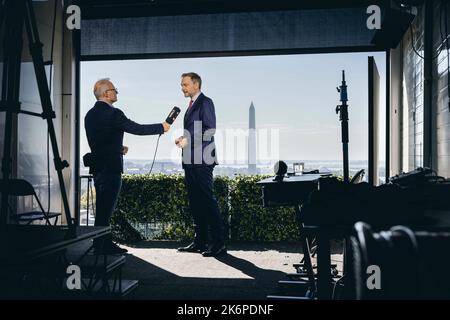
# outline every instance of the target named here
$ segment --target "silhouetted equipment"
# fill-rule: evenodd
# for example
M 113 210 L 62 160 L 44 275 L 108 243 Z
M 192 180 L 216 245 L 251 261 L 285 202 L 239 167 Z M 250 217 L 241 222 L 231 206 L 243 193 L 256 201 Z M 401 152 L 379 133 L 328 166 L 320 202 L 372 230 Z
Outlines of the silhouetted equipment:
M 304 222 L 308 225 L 352 225 L 358 221 L 365 221 L 377 225 L 387 225 L 400 224 L 419 220 L 422 218 L 424 207 L 423 197 L 418 196 L 414 190 L 406 190 L 394 184 L 387 184 L 376 187 L 371 186 L 367 183 L 363 182 L 356 184 L 351 184 L 340 181 L 334 177 L 324 177 L 319 180 L 319 190 L 313 191 L 304 205 L 302 209 Z
M 0 103 L 0 110 L 6 112 L 5 121 L 4 145 L 2 166 L 3 182 L 8 184 L 12 174 L 12 145 L 13 113 L 24 114 L 41 117 L 47 121 L 48 132 L 53 152 L 55 168 L 57 172 L 63 206 L 70 233 L 75 237 L 76 231 L 71 215 L 62 172 L 69 164 L 60 158 L 57 140 L 53 123 L 55 116 L 52 105 L 42 54 L 42 45 L 40 41 L 35 17 L 31 0 L 9 0 L 4 3 L 2 10 L 4 15 L 4 23 L 0 26 L 4 31 L 4 58 L 2 88 L 2 93 Z M 21 110 L 19 98 L 20 86 L 20 73 L 23 42 L 22 36 L 24 24 L 34 67 L 36 79 L 43 111 L 41 114 Z M 0 216 L 0 226 L 4 227 L 7 223 L 8 201 L 8 195 L 3 192 L 2 197 Z
M 35 211 L 23 212 L 9 216 L 14 220 L 21 222 L 25 222 L 30 223 L 37 220 L 44 220 L 47 225 L 51 225 L 50 219 L 54 219 L 53 225 L 57 225 L 58 218 L 62 213 L 52 212 L 46 212 L 43 207 L 33 187 L 30 183 L 25 180 L 19 179 L 11 179 L 7 181 L 0 180 L 0 191 L 3 196 L 10 196 L 21 197 L 30 196 L 34 198 L 38 205 L 39 211 Z
M 416 197 L 422 201 L 425 208 L 439 210 L 450 210 L 450 202 L 447 197 L 450 193 L 450 180 L 437 175 L 436 172 L 429 168 L 423 168 L 419 167 L 417 169 L 391 177 L 389 181 L 393 185 L 401 187 L 406 192 L 410 193 L 412 197 Z
M 351 184 L 358 184 L 362 182 L 365 174 L 365 170 L 363 168 L 356 173 L 355 174 L 350 181 Z M 311 250 L 311 254 L 313 258 L 316 255 L 317 251 L 317 246 L 315 245 L 315 241 L 312 241 Z M 324 181 L 323 179 L 322 181 Z M 345 245 L 344 246 L 345 248 Z
M 304 297 L 309 298 L 313 298 L 316 292 L 316 281 L 311 258 L 310 243 L 303 231 L 303 223 L 301 219 L 301 206 L 307 200 L 310 193 L 318 188 L 319 179 L 324 175 L 329 175 L 328 172 L 323 174 L 305 174 L 298 176 L 291 176 L 285 179 L 277 180 L 269 178 L 260 181 L 256 183 L 262 187 L 262 198 L 264 207 L 283 206 L 293 206 L 295 211 L 295 218 L 298 228 L 302 249 L 304 253 L 304 257 L 300 263 L 294 265 L 298 272 L 293 276 L 306 278 L 308 280 L 294 281 L 295 285 L 304 288 Z M 267 298 L 274 299 L 289 299 L 289 297 L 272 295 Z M 275 173 L 280 173 L 286 170 L 279 171 L 276 168 Z M 290 297 L 292 300 L 294 297 Z
M 95 162 L 94 161 L 95 159 L 92 153 L 91 152 L 87 152 L 89 153 L 84 154 L 82 158 L 83 160 L 83 165 L 86 167 L 91 167 L 95 166 Z
M 326 299 L 331 298 L 330 276 L 326 273 L 330 265 L 330 258 L 326 256 L 330 250 L 328 241 L 336 237 L 339 238 L 348 236 L 352 226 L 360 220 L 379 228 L 389 228 L 395 225 L 404 225 L 430 231 L 436 229 L 450 231 L 450 227 L 444 217 L 438 213 L 450 209 L 450 203 L 447 198 L 450 193 L 450 181 L 437 176 L 430 169 L 420 169 L 391 178 L 392 183 L 375 187 L 363 182 L 356 184 L 349 184 L 332 177 L 319 178 L 319 189 L 310 193 L 309 199 L 302 205 L 301 218 L 304 223 L 304 230 L 309 238 L 315 236 L 318 244 L 318 267 L 322 263 L 322 268 L 325 272 L 319 272 L 318 279 L 318 296 Z M 431 245 L 429 251 L 440 252 L 434 250 Z M 344 284 L 348 287 L 348 278 Z
M 348 147 L 349 138 L 348 127 L 348 107 L 347 103 L 348 99 L 347 94 L 347 87 L 345 79 L 345 72 L 346 71 L 342 70 L 342 81 L 341 86 L 338 87 L 337 90 L 340 94 L 340 100 L 343 104 L 336 106 L 336 114 L 340 114 L 341 128 L 341 134 L 343 149 L 343 169 L 344 181 L 347 182 L 349 181 L 349 170 Z
M 287 173 L 287 164 L 283 161 L 277 161 L 274 166 L 274 170 L 275 176 L 274 181 L 283 181 L 284 178 L 286 173 Z
M 410 172 L 399 174 L 394 176 L 389 179 L 390 182 L 400 186 L 406 187 L 417 186 L 422 185 L 428 181 L 430 177 L 433 177 L 433 171 L 429 168 L 424 168 L 420 167 Z
M 448 276 L 448 271 L 450 267 L 450 257 L 447 253 L 450 245 L 450 231 L 435 230 L 426 228 L 415 230 L 405 226 L 396 226 L 384 231 L 374 231 L 370 225 L 359 221 L 354 227 L 355 235 L 351 237 L 351 245 L 354 268 L 354 282 L 356 299 L 450 299 L 450 280 Z M 368 288 L 367 282 L 375 287 Z M 368 281 L 368 276 L 374 276 Z M 367 269 L 372 266 L 369 273 Z M 375 278 L 377 271 L 379 276 Z

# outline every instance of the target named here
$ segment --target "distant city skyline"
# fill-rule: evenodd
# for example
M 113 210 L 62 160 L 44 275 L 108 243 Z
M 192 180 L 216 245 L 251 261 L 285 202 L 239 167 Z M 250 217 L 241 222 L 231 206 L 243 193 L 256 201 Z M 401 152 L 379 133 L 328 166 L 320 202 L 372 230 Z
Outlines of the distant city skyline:
M 313 159 L 332 160 L 340 159 L 342 151 L 339 116 L 333 111 L 340 100 L 335 88 L 340 85 L 341 70 L 345 70 L 349 97 L 349 129 L 350 133 L 349 152 L 350 160 L 366 160 L 368 155 L 367 94 L 367 56 L 374 56 L 381 76 L 380 119 L 384 119 L 385 53 L 345 53 L 335 54 L 202 58 L 105 61 L 81 62 L 81 155 L 89 151 L 84 129 L 84 115 L 96 103 L 91 88 L 99 78 L 109 77 L 119 91 L 118 101 L 115 106 L 122 109 L 129 118 L 140 123 L 155 123 L 163 121 L 172 107 L 177 104 L 182 110 L 181 117 L 173 125 L 170 132 L 161 137 L 156 160 L 168 159 L 175 164 L 182 160 L 180 150 L 174 146 L 174 139 L 182 134 L 182 117 L 188 105 L 180 90 L 180 77 L 183 72 L 194 71 L 201 75 L 203 82 L 202 91 L 214 101 L 216 110 L 218 135 L 217 144 L 219 163 L 229 163 L 234 156 L 237 163 L 246 162 L 248 158 L 248 151 L 238 157 L 228 151 L 226 141 L 219 136 L 228 130 L 247 130 L 249 123 L 249 104 L 254 103 L 258 113 L 257 130 L 278 131 L 279 154 L 269 159 L 256 159 L 260 161 L 286 159 L 300 161 Z M 125 134 L 124 145 L 131 147 L 125 159 L 152 159 L 157 137 L 144 137 Z M 380 121 L 380 160 L 384 160 L 384 121 Z
M 256 166 L 256 172 L 250 172 L 247 164 L 222 164 L 216 167 L 214 174 L 217 175 L 233 177 L 237 174 L 273 174 L 274 172 L 273 164 L 267 163 L 258 163 Z M 305 163 L 304 171 L 318 170 L 330 172 L 336 175 L 342 175 L 342 160 L 310 160 Z M 133 159 L 124 161 L 124 174 L 148 174 L 151 166 L 151 160 Z M 167 174 L 183 174 L 184 172 L 181 166 L 181 163 L 174 163 L 170 160 L 166 161 L 156 161 L 153 167 L 152 174 L 156 174 L 160 173 Z M 367 174 L 368 166 L 368 160 L 356 160 L 354 161 L 350 161 L 349 168 L 350 175 L 352 175 L 361 169 L 365 169 Z M 297 160 L 285 160 L 288 166 L 288 172 L 293 172 L 293 165 Z M 379 175 L 382 179 L 384 176 L 384 161 L 380 161 Z M 88 168 L 81 168 L 81 175 L 88 175 Z

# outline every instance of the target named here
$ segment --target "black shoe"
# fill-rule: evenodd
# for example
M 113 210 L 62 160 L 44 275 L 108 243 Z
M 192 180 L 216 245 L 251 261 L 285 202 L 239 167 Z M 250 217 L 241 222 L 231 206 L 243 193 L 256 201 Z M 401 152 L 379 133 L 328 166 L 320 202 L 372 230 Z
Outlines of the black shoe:
M 193 242 L 189 245 L 185 247 L 182 247 L 178 248 L 178 251 L 181 252 L 198 252 L 200 253 L 206 250 L 207 249 L 206 245 L 199 245 Z
M 109 243 L 111 244 L 104 244 L 106 245 L 102 248 L 98 247 L 94 248 L 94 254 L 99 255 L 103 254 L 104 255 L 108 255 L 108 254 L 112 255 L 119 254 L 124 254 L 128 252 L 128 250 L 120 247 L 117 245 L 113 243 Z
M 227 251 L 225 245 L 221 245 L 223 246 L 213 246 L 208 250 L 202 253 L 203 256 L 206 257 L 215 257 L 225 255 L 227 254 Z

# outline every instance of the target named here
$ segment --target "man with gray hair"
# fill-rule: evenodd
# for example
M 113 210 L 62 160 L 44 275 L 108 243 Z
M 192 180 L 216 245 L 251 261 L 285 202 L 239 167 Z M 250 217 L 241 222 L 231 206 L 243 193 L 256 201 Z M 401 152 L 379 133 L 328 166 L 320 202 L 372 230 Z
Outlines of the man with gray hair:
M 169 130 L 170 126 L 167 122 L 155 124 L 139 124 L 127 118 L 121 110 L 112 106 L 117 100 L 118 91 L 109 79 L 99 79 L 94 86 L 94 94 L 97 100 L 93 108 L 88 111 L 85 117 L 85 127 L 87 139 L 91 150 L 92 160 L 90 166 L 90 173 L 93 174 L 96 193 L 96 209 L 95 226 L 109 226 L 111 217 L 116 205 L 122 183 L 123 163 L 123 156 L 128 152 L 128 147 L 123 146 L 123 140 L 124 132 L 136 135 L 160 135 Z M 97 254 L 119 254 L 124 253 L 128 250 L 119 247 L 112 242 L 112 238 L 110 235 L 107 239 L 94 240 L 94 249 Z

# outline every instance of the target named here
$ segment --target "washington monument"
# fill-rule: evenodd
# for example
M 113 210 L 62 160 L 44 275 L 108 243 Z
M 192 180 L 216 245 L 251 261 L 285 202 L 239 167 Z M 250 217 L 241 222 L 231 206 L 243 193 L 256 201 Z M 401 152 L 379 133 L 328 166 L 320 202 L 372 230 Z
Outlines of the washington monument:
M 256 166 L 256 133 L 255 112 L 255 108 L 253 104 L 253 102 L 251 102 L 251 104 L 249 108 L 249 124 L 248 147 L 248 173 L 251 174 L 255 174 L 257 173 Z

